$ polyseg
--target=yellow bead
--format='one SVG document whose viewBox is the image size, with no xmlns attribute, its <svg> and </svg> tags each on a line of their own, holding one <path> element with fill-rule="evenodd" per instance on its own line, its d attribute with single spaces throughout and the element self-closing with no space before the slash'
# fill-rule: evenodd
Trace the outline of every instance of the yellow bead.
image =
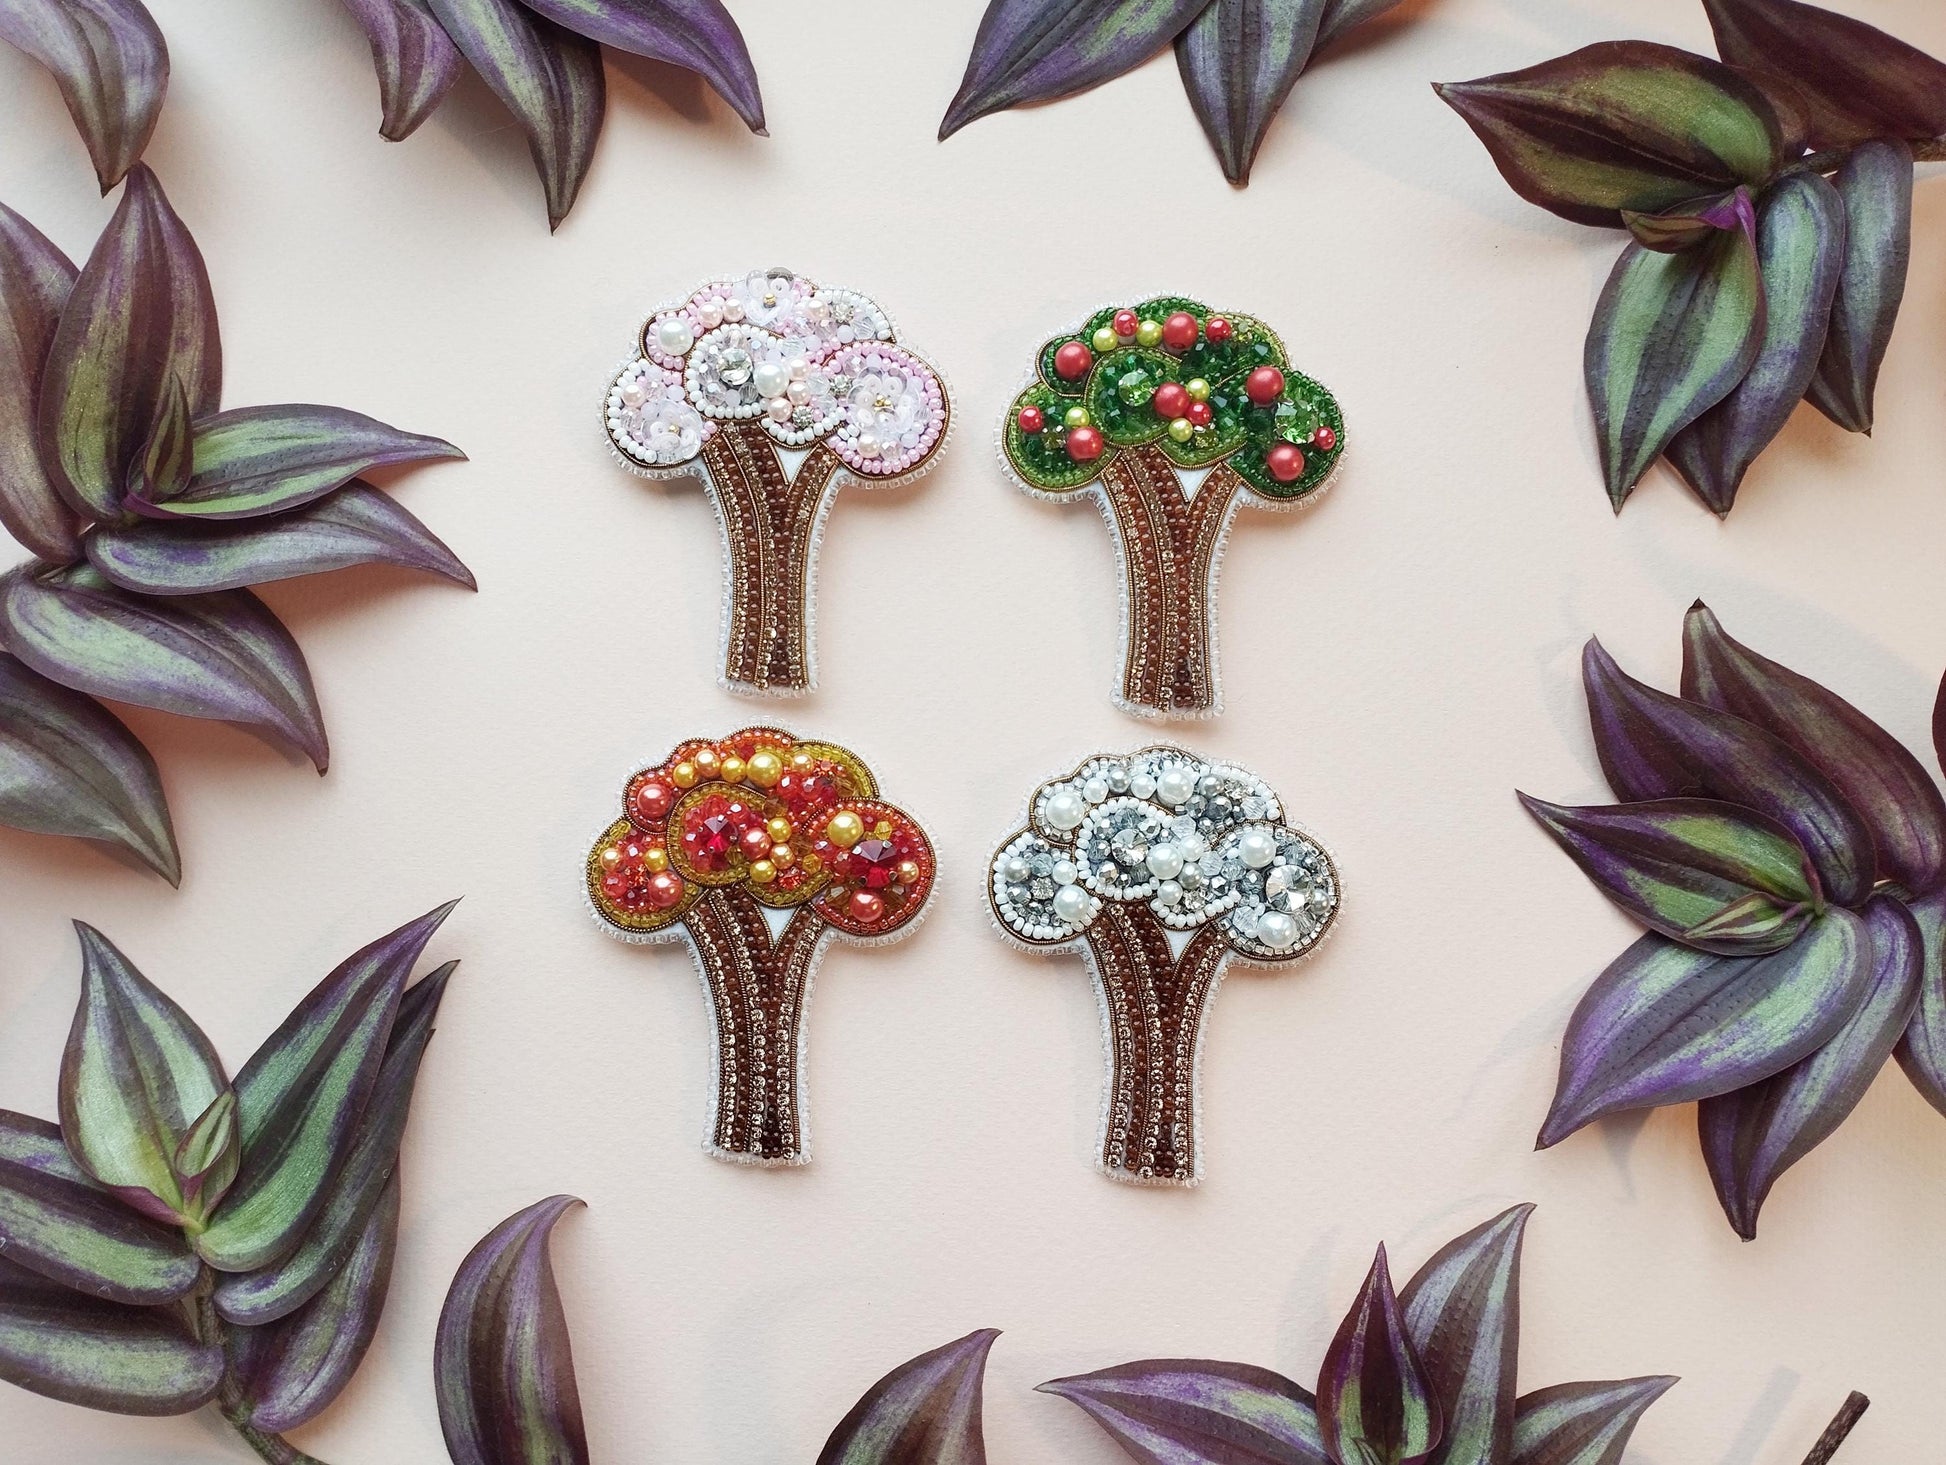
<svg viewBox="0 0 1946 1465">
<path fill-rule="evenodd" d="M 807 876 L 816 876 L 822 869 L 822 861 L 816 853 L 807 851 L 799 862 L 800 867 Z"/>
<path fill-rule="evenodd" d="M 774 816 L 767 821 L 766 830 L 773 842 L 783 842 L 788 840 L 794 831 L 794 827 L 788 818 L 781 816 Z"/>
<path fill-rule="evenodd" d="M 873 832 L 875 836 L 882 839 L 891 837 L 893 830 L 892 824 L 888 820 L 880 820 L 873 826 Z"/>
<path fill-rule="evenodd" d="M 773 846 L 770 855 L 771 862 L 778 868 L 788 868 L 796 861 L 796 855 L 793 846 L 787 843 L 778 843 Z"/>
<path fill-rule="evenodd" d="M 865 834 L 863 823 L 857 814 L 847 811 L 833 815 L 826 828 L 826 837 L 833 845 L 848 849 L 855 845 Z"/>
<path fill-rule="evenodd" d="M 650 873 L 660 873 L 669 867 L 669 858 L 665 848 L 661 846 L 652 846 L 643 851 L 642 862 L 644 869 Z"/>
<path fill-rule="evenodd" d="M 1105 354 L 1115 350 L 1119 343 L 1119 339 L 1111 326 L 1104 326 L 1094 331 L 1092 338 L 1093 348 L 1097 354 Z"/>
<path fill-rule="evenodd" d="M 777 753 L 768 749 L 763 749 L 752 754 L 745 766 L 746 777 L 759 787 L 768 788 L 775 786 L 782 774 L 783 762 Z"/>
<path fill-rule="evenodd" d="M 1210 395 L 1211 389 L 1207 380 L 1200 378 L 1192 378 L 1184 384 L 1184 388 L 1189 397 L 1195 401 L 1206 401 Z"/>
<path fill-rule="evenodd" d="M 706 779 L 716 776 L 721 766 L 719 757 L 712 749 L 704 748 L 693 755 L 692 761 L 699 775 Z"/>
<path fill-rule="evenodd" d="M 748 866 L 748 876 L 753 883 L 761 885 L 773 882 L 778 874 L 772 861 L 759 859 Z"/>
<path fill-rule="evenodd" d="M 1085 407 L 1077 405 L 1067 408 L 1064 414 L 1064 423 L 1067 428 L 1074 429 L 1090 425 L 1089 415 Z"/>
<path fill-rule="evenodd" d="M 904 860 L 899 862 L 896 871 L 897 879 L 901 884 L 910 885 L 918 881 L 922 872 L 919 863 L 912 860 Z"/>
<path fill-rule="evenodd" d="M 678 787 L 686 789 L 695 785 L 699 776 L 695 763 L 685 760 L 676 764 L 670 771 L 670 781 Z"/>
<path fill-rule="evenodd" d="M 1194 427 L 1188 418 L 1176 418 L 1171 421 L 1168 428 L 1169 436 L 1178 443 L 1188 443 L 1194 435 Z"/>
<path fill-rule="evenodd" d="M 748 768 L 743 759 L 733 754 L 724 757 L 721 762 L 721 775 L 724 780 L 731 783 L 742 782 Z"/>
<path fill-rule="evenodd" d="M 605 868 L 612 868 L 620 864 L 622 857 L 622 851 L 617 846 L 608 846 L 601 851 L 600 862 Z"/>
<path fill-rule="evenodd" d="M 814 760 L 809 753 L 799 751 L 792 754 L 790 760 L 792 769 L 796 771 L 809 771 L 813 766 Z"/>
<path fill-rule="evenodd" d="M 1138 324 L 1136 336 L 1138 343 L 1146 347 L 1152 347 L 1159 343 L 1162 338 L 1162 328 L 1160 323 L 1153 320 L 1143 319 Z"/>
</svg>

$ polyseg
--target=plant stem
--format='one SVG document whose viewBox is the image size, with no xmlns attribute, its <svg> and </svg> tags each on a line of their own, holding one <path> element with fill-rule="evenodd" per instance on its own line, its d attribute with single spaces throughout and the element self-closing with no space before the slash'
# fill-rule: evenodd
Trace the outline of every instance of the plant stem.
<svg viewBox="0 0 1946 1465">
<path fill-rule="evenodd" d="M 226 1406 L 223 1411 L 225 1418 L 236 1432 L 260 1458 L 272 1465 L 325 1465 L 322 1461 L 298 1450 L 278 1435 L 260 1430 L 250 1424 L 246 1413 L 240 1408 Z"/>
<path fill-rule="evenodd" d="M 1854 1390 L 1848 1396 L 1805 1460 L 1802 1465 L 1827 1465 L 1870 1405 L 1869 1398 Z"/>
</svg>

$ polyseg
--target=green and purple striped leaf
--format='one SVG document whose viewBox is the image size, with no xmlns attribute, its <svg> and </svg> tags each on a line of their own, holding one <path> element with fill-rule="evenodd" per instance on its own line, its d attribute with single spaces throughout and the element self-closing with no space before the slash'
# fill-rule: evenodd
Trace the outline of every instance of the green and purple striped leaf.
<svg viewBox="0 0 1946 1465">
<path fill-rule="evenodd" d="M 1723 59 L 1766 80 L 1772 73 L 1786 77 L 1810 125 L 1810 140 L 1819 147 L 1846 146 L 1882 136 L 1920 141 L 1946 135 L 1946 65 L 1863 21 L 1794 0 L 1703 0 Z"/>
<path fill-rule="evenodd" d="M 1743 185 L 1760 186 L 1784 157 L 1784 130 L 1770 102 L 1753 83 L 1715 60 L 1640 40 L 1598 44 L 1526 69 L 1435 88 L 1479 136 L 1510 186 L 1523 198 L 1566 218 L 1595 226 L 1621 227 L 1623 210 L 1656 213 Z"/>
<path fill-rule="evenodd" d="M 1619 798 L 1628 803 L 1696 796 L 1732 803 L 1766 816 L 1790 832 L 1809 856 L 1825 897 L 1839 906 L 1861 904 L 1872 888 L 1874 865 L 1870 828 L 1837 787 L 1804 756 L 1764 729 L 1715 708 L 1665 694 L 1626 675 L 1595 639 L 1584 648 L 1583 675 L 1594 739 L 1604 774 Z"/>
<path fill-rule="evenodd" d="M 1787 176 L 1765 193 L 1758 228 L 1758 256 L 1766 304 L 1765 338 L 1749 371 L 1728 396 L 1679 433 L 1669 444 L 1667 457 L 1705 504 L 1720 516 L 1728 513 L 1748 468 L 1782 430 L 1818 370 L 1844 258 L 1846 231 L 1845 208 L 1835 188 L 1818 174 L 1806 172 Z"/>
<path fill-rule="evenodd" d="M 227 1193 L 236 1176 L 241 1155 L 236 1120 L 237 1106 L 235 1093 L 227 1089 L 214 1100 L 179 1142 L 173 1162 L 184 1200 L 185 1212 L 194 1224 L 201 1224 Z"/>
<path fill-rule="evenodd" d="M 1755 229 L 1755 206 L 1747 189 L 1739 188 L 1708 198 L 1695 200 L 1658 213 L 1647 213 L 1630 209 L 1622 209 L 1622 219 L 1632 236 L 1644 247 L 1662 253 L 1677 253 L 1713 239 L 1720 232 L 1738 228 Z"/>
<path fill-rule="evenodd" d="M 1381 1244 L 1358 1299 L 1329 1344 L 1321 1367 L 1316 1400 L 1320 1434 L 1328 1454 L 1339 1465 L 1416 1465 L 1429 1459 L 1442 1437 L 1440 1401 L 1411 1340 L 1390 1276 L 1385 1247 Z"/>
<path fill-rule="evenodd" d="M 425 946 L 454 906 L 450 902 L 359 950 L 317 985 L 243 1067 L 235 1080 L 244 1159 L 236 1183 L 220 1212 L 194 1242 L 204 1260 L 221 1272 L 253 1272 L 278 1263 L 298 1249 L 304 1235 L 330 1198 L 332 1185 L 355 1138 L 379 1078 L 407 977 Z"/>
<path fill-rule="evenodd" d="M 1724 1212 L 1741 1237 L 1754 1240 L 1760 1209 L 1778 1177 L 1833 1133 L 1854 1109 L 1892 1053 L 1919 1003 L 1923 940 L 1915 920 L 1898 900 L 1878 895 L 1865 907 L 1864 918 L 1872 979 L 1865 1002 L 1843 1028 L 1812 1055 L 1759 1084 L 1703 1100 L 1697 1117 L 1703 1151 Z"/>
<path fill-rule="evenodd" d="M 1174 43 L 1179 70 L 1192 106 L 1230 182 L 1245 184 L 1266 132 L 1310 59 L 1329 0 L 1215 0 L 1177 36 Z"/>
<path fill-rule="evenodd" d="M 322 773 L 328 764 L 328 744 L 307 665 L 292 635 L 260 600 L 245 589 L 165 598 L 136 595 L 112 584 L 90 565 L 37 573 L 25 567 L 0 578 L 0 631 L 13 653 L 37 672 L 78 691 L 196 718 L 234 722 L 302 750 Z"/>
<path fill-rule="evenodd" d="M 1845 205 L 1848 227 L 1845 259 L 1821 359 L 1806 398 L 1848 432 L 1871 432 L 1876 383 L 1905 294 L 1910 254 L 1914 165 L 1911 149 L 1901 141 L 1877 141 L 1859 145 L 1839 170 L 1834 181 Z"/>
<path fill-rule="evenodd" d="M 1897 1060 L 1914 1086 L 1938 1111 L 1946 1115 L 1946 889 L 1933 891 L 1911 902 L 1908 908 L 1922 935 L 1922 948 L 1919 1001 L 1896 1051 Z"/>
<path fill-rule="evenodd" d="M 1038 1385 L 1039 1391 L 1065 1397 L 1082 1409 L 1140 1465 L 1334 1465 L 1324 1448 L 1311 1392 L 1271 1371 L 1246 1365 L 1205 1360 L 1158 1359 L 1133 1363 Z"/>
<path fill-rule="evenodd" d="M 435 1343 L 435 1383 L 440 1420 L 452 1465 L 590 1465 L 568 1330 L 548 1252 L 548 1237 L 562 1215 L 581 1201 L 558 1195 L 529 1207 L 500 1224 L 473 1249 L 456 1274 L 439 1318 Z"/>
<path fill-rule="evenodd" d="M 388 1291 L 397 1242 L 401 1189 L 398 1172 L 394 1170 L 367 1216 L 349 1257 L 323 1288 L 299 1310 L 267 1326 L 230 1328 L 226 1335 L 229 1366 L 248 1405 L 250 1425 L 274 1435 L 297 1428 L 317 1416 L 343 1391 L 365 1356 L 376 1331 Z"/>
<path fill-rule="evenodd" d="M 204 259 L 147 165 L 137 164 L 129 173 L 120 203 L 72 288 L 50 346 L 42 379 L 39 430 L 42 456 L 52 482 L 76 511 L 100 519 L 118 514 L 130 469 L 147 441 L 172 375 L 181 383 L 194 417 L 216 411 L 221 388 L 221 352 L 215 308 Z"/>
<path fill-rule="evenodd" d="M 151 430 L 131 464 L 124 505 L 131 508 L 145 500 L 158 503 L 183 493 L 191 481 L 194 449 L 194 430 L 186 396 L 179 379 L 172 374 L 166 383 Z"/>
<path fill-rule="evenodd" d="M 1600 975 L 1576 1007 L 1564 1037 L 1555 1099 L 1536 1145 L 1547 1149 L 1597 1118 L 1622 1111 L 1687 1103 L 1721 1094 L 1767 1079 L 1812 1054 L 1840 1031 L 1867 999 L 1874 979 L 1864 921 L 1847 910 L 1833 909 L 1811 925 L 1793 946 L 1755 957 L 1726 957 L 1693 949 L 1656 934 L 1643 935 Z"/>
<path fill-rule="evenodd" d="M 399 141 L 410 135 L 438 106 L 463 71 L 463 60 L 449 37 L 421 0 L 344 0 L 368 38 L 380 87 L 382 111 L 380 134 L 388 140 Z"/>
<path fill-rule="evenodd" d="M 1398 6 L 1403 0 L 1327 0 L 1316 44 L 1321 47 L 1342 34 Z"/>
<path fill-rule="evenodd" d="M 119 1414 L 156 1416 L 191 1413 L 214 1399 L 223 1380 L 222 1348 L 192 1340 L 173 1309 L 133 1307 L 85 1295 L 0 1257 L 0 1380 L 64 1402 Z"/>
<path fill-rule="evenodd" d="M 828 1437 L 816 1465 L 902 1465 L 906 1462 L 924 1462 L 928 1465 L 986 1465 L 982 1400 L 985 1365 L 998 1330 L 983 1329 L 906 1362 L 874 1383 Z"/>
<path fill-rule="evenodd" d="M 126 850 L 174 885 L 180 883 L 180 858 L 162 786 L 153 758 L 123 723 L 89 697 L 39 675 L 12 656 L 0 652 L 0 823 L 33 832 L 94 839 Z"/>
<path fill-rule="evenodd" d="M 1614 1382 L 1577 1382 L 1545 1388 L 1521 1397 L 1517 1406 L 1511 1465 L 1621 1465 L 1630 1437 L 1645 1410 L 1679 1380 L 1668 1376 L 1654 1376 Z"/>
<path fill-rule="evenodd" d="M 701 76 L 736 112 L 753 132 L 764 133 L 765 121 L 759 83 L 743 34 L 721 0 L 522 0 L 527 8 L 592 41 L 689 70 Z"/>
<path fill-rule="evenodd" d="M 229 1088 L 222 1064 L 209 1040 L 184 1010 L 151 983 L 95 928 L 76 922 L 83 958 L 82 989 L 58 1076 L 60 1127 L 75 1160 L 91 1177 L 143 1213 L 169 1224 L 184 1219 L 185 1204 L 174 1162 L 180 1144 L 202 1114 Z"/>
<path fill-rule="evenodd" d="M 0 1256 L 87 1295 L 127 1305 L 158 1305 L 185 1296 L 195 1285 L 202 1270 L 179 1233 L 137 1214 L 73 1163 L 57 1125 L 0 1109 Z"/>
<path fill-rule="evenodd" d="M 1428 1465 L 1501 1465 L 1510 1455 L 1515 1409 L 1519 1330 L 1519 1264 L 1525 1226 L 1534 1206 L 1526 1204 L 1513 1207 L 1447 1244 L 1417 1272 L 1401 1295 L 1405 1326 L 1438 1402 L 1442 1427 L 1439 1444 Z"/>
<path fill-rule="evenodd" d="M 37 447 L 37 428 L 40 379 L 61 313 L 78 272 L 72 262 L 23 217 L 0 203 L 0 523 L 30 552 L 56 563 L 73 561 L 78 551 L 76 516 L 52 484 Z"/>
<path fill-rule="evenodd" d="M 1789 744 L 1832 782 L 1850 807 L 1862 815 L 1871 835 L 1877 876 L 1915 892 L 1930 890 L 1946 872 L 1946 801 L 1918 759 L 1873 720 L 1818 683 L 1730 639 L 1711 610 L 1699 601 L 1689 610 L 1684 623 L 1683 697 L 1740 717 Z"/>
<path fill-rule="evenodd" d="M 511 0 L 426 0 L 433 13 L 462 53 L 514 116 L 524 132 L 545 193 L 551 229 L 557 228 L 570 210 L 591 163 L 605 113 L 605 77 L 598 45 Z"/>
<path fill-rule="evenodd" d="M 991 0 L 980 24 L 961 85 L 942 121 L 938 135 L 941 140 L 981 117 L 1000 110 L 1071 95 L 1128 72 L 1158 53 L 1202 12 L 1208 0 Z"/>
<path fill-rule="evenodd" d="M 139 158 L 153 131 L 167 88 L 170 61 L 162 33 L 140 0 L 0 0 L 0 36 L 50 69 L 88 149 L 103 195 L 119 182 Z"/>
<path fill-rule="evenodd" d="M 1821 899 L 1817 883 L 1801 845 L 1775 821 L 1722 801 L 1686 798 L 1581 808 L 1555 805 L 1521 794 L 1522 804 L 1612 902 L 1650 928 L 1692 946 L 1731 955 L 1760 953 L 1787 946 L 1812 918 Z M 1723 932 L 1724 913 L 1735 906 L 1732 931 Z"/>
</svg>

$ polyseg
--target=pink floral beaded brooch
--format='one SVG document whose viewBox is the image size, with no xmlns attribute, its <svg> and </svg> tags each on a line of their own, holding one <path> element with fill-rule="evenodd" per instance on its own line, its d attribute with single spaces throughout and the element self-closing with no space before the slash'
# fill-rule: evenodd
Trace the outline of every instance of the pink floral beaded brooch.
<svg viewBox="0 0 1946 1465">
<path fill-rule="evenodd" d="M 649 316 L 640 333 L 637 352 L 612 379 L 605 397 L 604 426 L 612 448 L 624 466 L 643 477 L 700 477 L 716 509 L 726 553 L 723 682 L 734 691 L 789 695 L 811 690 L 816 674 L 813 621 L 816 548 L 835 490 L 846 478 L 869 485 L 905 482 L 929 468 L 948 434 L 952 407 L 937 371 L 897 341 L 890 318 L 868 297 L 773 269 L 709 283 Z"/>
<path fill-rule="evenodd" d="M 1001 426 L 1001 458 L 1022 488 L 1040 498 L 1096 497 L 1115 534 L 1119 551 L 1124 616 L 1119 707 L 1138 716 L 1199 717 L 1221 710 L 1214 630 L 1216 580 L 1223 543 L 1236 508 L 1246 502 L 1285 508 L 1315 503 L 1332 477 L 1344 453 L 1344 421 L 1337 401 L 1324 387 L 1291 367 L 1280 339 L 1264 323 L 1242 315 L 1219 315 L 1194 300 L 1162 296 L 1134 306 L 1103 308 L 1080 327 L 1042 345 L 1032 381 L 1017 396 Z"/>
<path fill-rule="evenodd" d="M 912 816 L 881 800 L 870 768 L 847 748 L 755 726 L 718 740 L 691 739 L 628 780 L 621 813 L 594 844 L 586 863 L 586 895 L 603 930 L 624 942 L 680 941 L 688 946 L 704 982 L 712 1013 L 715 1057 L 708 1149 L 720 1158 L 756 1164 L 795 1165 L 809 1159 L 803 1075 L 804 1013 L 812 980 L 828 935 L 868 944 L 895 940 L 911 928 L 932 892 L 936 866 L 930 839 Z"/>
<path fill-rule="evenodd" d="M 1103 1100 L 1097 1164 L 1112 1178 L 1140 1183 L 1193 1185 L 1202 1175 L 1197 1087 L 1202 1020 L 1231 959 L 1280 968 L 1304 958 L 1326 937 L 1340 906 L 1340 883 L 1332 858 L 1320 842 L 1285 817 L 1277 796 L 1263 781 L 1235 764 L 1209 761 L 1177 747 L 1157 746 L 1126 756 L 1096 756 L 1067 776 L 1042 784 L 1030 797 L 1026 825 L 1004 841 L 991 862 L 988 885 L 991 912 L 1006 937 L 1032 949 L 1081 953 L 1092 972 L 1101 1008 L 1108 1072 Z"/>
</svg>

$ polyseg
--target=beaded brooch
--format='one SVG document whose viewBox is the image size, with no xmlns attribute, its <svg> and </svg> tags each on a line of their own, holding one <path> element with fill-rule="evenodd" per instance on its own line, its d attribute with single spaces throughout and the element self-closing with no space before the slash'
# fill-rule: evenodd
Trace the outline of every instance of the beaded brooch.
<svg viewBox="0 0 1946 1465">
<path fill-rule="evenodd" d="M 722 681 L 734 691 L 801 695 L 816 684 L 813 621 L 816 549 L 836 488 L 847 479 L 870 485 L 905 482 L 928 469 L 948 435 L 951 408 L 944 382 L 928 364 L 897 342 L 890 318 L 868 297 L 773 269 L 713 282 L 652 313 L 640 332 L 637 351 L 612 380 L 605 396 L 604 425 L 611 447 L 624 466 L 641 477 L 700 477 L 717 511 L 726 558 Z"/>
<path fill-rule="evenodd" d="M 769 727 L 752 727 L 718 740 L 685 740 L 661 762 L 631 776 L 623 793 L 623 813 L 596 841 L 586 861 L 586 895 L 605 932 L 627 942 L 681 941 L 688 946 L 704 982 L 713 1017 L 714 1076 L 708 1149 L 720 1158 L 756 1164 L 799 1164 L 809 1159 L 804 1090 L 804 1012 L 821 951 L 832 934 L 866 945 L 895 940 L 911 928 L 932 891 L 937 863 L 927 834 L 911 816 L 882 800 L 871 770 L 850 750 Z"/>
<path fill-rule="evenodd" d="M 1229 961 L 1282 966 L 1307 956 L 1328 933 L 1340 905 L 1339 875 L 1327 850 L 1284 816 L 1278 797 L 1262 780 L 1234 764 L 1209 761 L 1175 746 L 1155 746 L 1124 756 L 1093 756 L 1070 775 L 1042 784 L 1029 799 L 1026 826 L 1007 838 L 992 859 L 988 884 L 991 913 L 1008 939 L 1032 949 L 1079 952 L 1087 962 L 1100 1000 L 1108 1071 L 1103 1100 L 1097 1163 L 1111 1178 L 1140 1183 L 1194 1185 L 1202 1174 L 1197 1088 L 1202 1021 Z"/>
<path fill-rule="evenodd" d="M 1001 426 L 1001 459 L 1021 487 L 1037 497 L 1059 498 L 1093 493 L 1117 538 L 1123 603 L 1122 678 L 1117 704 L 1137 716 L 1199 717 L 1221 710 L 1214 633 L 1216 579 L 1224 540 L 1236 508 L 1245 501 L 1279 508 L 1310 504 L 1322 494 L 1344 452 L 1344 419 L 1333 394 L 1289 365 L 1283 345 L 1267 325 L 1246 316 L 1220 316 L 1194 300 L 1171 296 L 1104 310 L 1041 347 L 1033 380 L 1016 398 Z"/>
</svg>

